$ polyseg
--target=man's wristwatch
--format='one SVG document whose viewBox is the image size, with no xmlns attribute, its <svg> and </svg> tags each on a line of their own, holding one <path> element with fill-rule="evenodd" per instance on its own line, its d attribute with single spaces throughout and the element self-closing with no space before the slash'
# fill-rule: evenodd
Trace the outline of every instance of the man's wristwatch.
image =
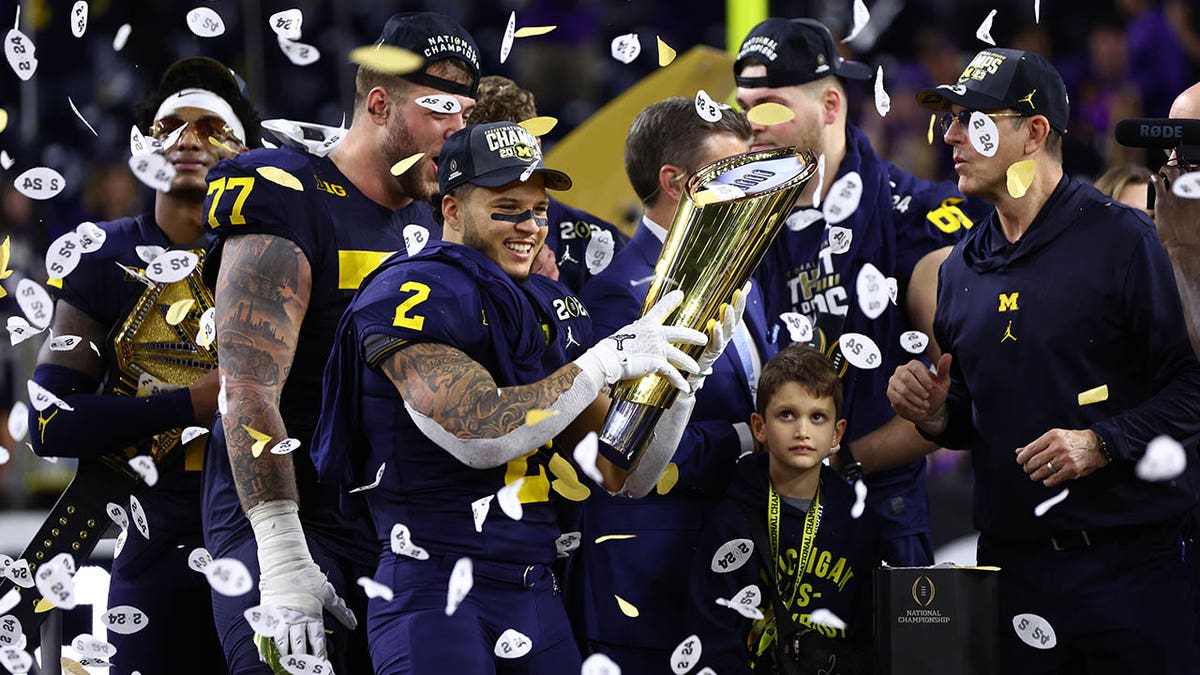
<svg viewBox="0 0 1200 675">
<path fill-rule="evenodd" d="M 1111 463 L 1115 460 L 1104 437 L 1097 432 L 1092 432 L 1095 433 L 1099 443 L 1099 451 L 1105 458 L 1107 462 Z"/>
<path fill-rule="evenodd" d="M 841 474 L 844 480 L 852 484 L 863 478 L 863 472 L 861 463 L 855 460 L 848 440 L 843 439 L 840 444 L 840 448 L 838 453 L 843 461 Z"/>
</svg>

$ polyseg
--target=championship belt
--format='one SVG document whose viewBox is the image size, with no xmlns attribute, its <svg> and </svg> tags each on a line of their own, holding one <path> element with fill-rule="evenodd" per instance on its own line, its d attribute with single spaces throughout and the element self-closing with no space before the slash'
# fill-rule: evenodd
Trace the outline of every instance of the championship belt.
<svg viewBox="0 0 1200 675">
<path fill-rule="evenodd" d="M 688 179 L 657 264 L 643 307 L 642 316 L 665 294 L 677 288 L 686 292 L 681 305 L 665 320 L 665 325 L 684 326 L 704 332 L 710 321 L 719 319 L 720 305 L 731 302 L 734 293 L 746 284 L 784 224 L 802 190 L 818 169 L 811 151 L 799 152 L 793 146 L 742 154 L 715 161 L 700 168 Z M 612 402 L 600 438 L 633 465 L 651 439 L 654 428 L 665 409 L 673 403 L 679 391 L 656 372 L 635 380 L 617 383 L 612 392 Z M 681 345 L 682 351 L 697 359 L 705 346 Z"/>
<path fill-rule="evenodd" d="M 214 305 L 213 295 L 201 280 L 204 251 L 194 250 L 201 258 L 195 269 L 185 279 L 167 284 L 153 282 L 136 270 L 125 268 L 128 273 L 146 286 L 124 320 L 110 335 L 116 362 L 109 375 L 114 395 L 145 396 L 188 386 L 216 366 L 216 344 L 197 345 L 201 315 Z M 77 473 L 19 559 L 27 560 L 32 573 L 42 563 L 63 552 L 71 554 L 78 569 L 89 557 L 112 521 L 107 514 L 107 503 L 127 504 L 130 495 L 148 488 L 127 461 L 137 454 L 149 455 L 163 472 L 183 461 L 185 468 L 201 468 L 207 437 L 195 438 L 179 453 L 182 429 L 177 428 L 157 434 L 120 451 L 97 457 L 80 459 Z M 21 595 L 20 603 L 8 614 L 20 620 L 30 651 L 41 643 L 39 627 L 51 606 L 43 602 L 35 586 L 23 589 L 7 578 L 0 581 L 0 597 L 16 586 Z M 182 320 L 174 326 L 167 322 L 169 307 L 187 299 L 193 301 Z"/>
</svg>

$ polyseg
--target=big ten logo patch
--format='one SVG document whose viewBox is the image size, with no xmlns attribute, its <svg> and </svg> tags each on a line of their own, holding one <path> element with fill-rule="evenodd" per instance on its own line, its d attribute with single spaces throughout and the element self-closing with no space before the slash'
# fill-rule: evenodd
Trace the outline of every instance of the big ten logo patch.
<svg viewBox="0 0 1200 675">
<path fill-rule="evenodd" d="M 579 299 L 573 295 L 555 299 L 552 302 L 557 318 L 564 321 L 574 318 L 584 317 L 589 315 L 587 309 Z"/>
<path fill-rule="evenodd" d="M 540 158 L 540 151 L 535 137 L 522 127 L 514 126 L 507 126 L 487 130 L 484 135 L 489 150 L 497 153 L 499 158 L 504 159 L 513 157 L 526 161 L 531 161 Z"/>
<path fill-rule="evenodd" d="M 315 176 L 317 189 L 339 197 L 346 197 L 347 193 L 344 187 L 338 184 L 334 184 Z"/>
<path fill-rule="evenodd" d="M 988 76 L 996 73 L 1001 65 L 1005 60 L 1006 56 L 986 50 L 979 53 L 964 70 L 957 82 L 964 82 L 969 80 L 982 81 Z"/>
<path fill-rule="evenodd" d="M 581 220 L 569 220 L 560 222 L 559 227 L 560 231 L 559 236 L 561 240 L 590 238 L 592 234 L 603 230 L 600 226 Z"/>
<path fill-rule="evenodd" d="M 817 313 L 844 315 L 848 314 L 848 294 L 841 281 L 841 273 L 835 271 L 832 262 L 833 253 L 827 241 L 823 244 L 816 260 L 789 271 L 788 285 L 791 293 L 791 304 L 795 311 L 805 315 Z"/>
</svg>

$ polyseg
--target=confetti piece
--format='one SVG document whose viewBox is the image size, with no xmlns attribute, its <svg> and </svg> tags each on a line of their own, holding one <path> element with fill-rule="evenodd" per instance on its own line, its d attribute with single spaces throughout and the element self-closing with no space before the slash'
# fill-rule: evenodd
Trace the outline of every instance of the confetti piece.
<svg viewBox="0 0 1200 675">
<path fill-rule="evenodd" d="M 859 519 L 864 513 L 866 504 L 865 500 L 868 492 L 868 489 L 863 480 L 859 479 L 854 482 L 854 489 L 856 497 L 855 501 L 851 509 L 851 515 L 852 519 Z"/>
<path fill-rule="evenodd" d="M 291 63 L 298 66 L 308 66 L 320 59 L 321 53 L 315 46 L 287 39 L 281 36 L 276 39 L 281 50 Z"/>
<path fill-rule="evenodd" d="M 1108 400 L 1109 393 L 1107 383 L 1079 393 L 1077 396 L 1078 405 L 1082 406 L 1102 402 Z"/>
<path fill-rule="evenodd" d="M 151 619 L 141 610 L 127 604 L 111 608 L 101 615 L 101 621 L 108 630 L 123 635 L 127 635 L 135 633 L 146 627 Z M 248 571 L 245 577 L 249 578 Z"/>
<path fill-rule="evenodd" d="M 519 492 L 525 481 L 525 477 L 520 477 L 513 482 L 500 489 L 496 494 L 497 500 L 502 510 L 510 519 L 520 521 L 523 516 L 523 508 L 519 499 Z"/>
<path fill-rule="evenodd" d="M 425 156 L 425 152 L 418 152 L 395 163 L 390 169 L 391 175 L 396 176 L 401 175 L 418 163 Z"/>
<path fill-rule="evenodd" d="M 702 645 L 700 639 L 697 635 L 690 635 L 679 644 L 673 651 L 670 659 L 672 671 L 675 675 L 684 675 L 694 667 L 698 662 L 702 653 Z"/>
<path fill-rule="evenodd" d="M 32 588 L 35 584 L 28 562 L 24 559 L 18 559 L 8 566 L 4 573 L 4 576 L 18 586 L 25 588 Z"/>
<path fill-rule="evenodd" d="M 181 442 L 185 445 L 189 443 L 194 439 L 203 434 L 209 433 L 209 429 L 199 426 L 191 426 L 184 428 L 181 434 Z"/>
<path fill-rule="evenodd" d="M 28 430 L 28 406 L 22 401 L 16 401 L 10 410 L 7 424 L 9 435 L 16 442 L 21 442 L 25 437 Z"/>
<path fill-rule="evenodd" d="M 205 570 L 205 575 L 211 587 L 220 594 L 230 597 L 238 597 L 250 591 L 254 587 L 255 582 L 245 565 L 239 560 L 232 558 L 219 558 L 213 560 Z"/>
<path fill-rule="evenodd" d="M 636 618 L 641 614 L 636 606 L 617 595 L 614 595 L 620 610 L 623 614 L 631 618 Z"/>
<path fill-rule="evenodd" d="M 621 675 L 621 668 L 606 655 L 598 652 L 592 654 L 584 660 L 582 664 L 581 675 Z"/>
<path fill-rule="evenodd" d="M 973 112 L 968 123 L 968 137 L 972 147 L 984 157 L 993 157 L 998 150 L 999 132 L 995 121 L 989 116 L 980 112 Z"/>
<path fill-rule="evenodd" d="M 8 114 L 6 110 L 0 107 L 0 134 L 6 129 L 8 122 Z"/>
<path fill-rule="evenodd" d="M 106 240 L 107 234 L 104 229 L 89 221 L 81 222 L 76 228 L 75 232 L 78 236 L 81 253 L 91 253 L 100 249 Z"/>
<path fill-rule="evenodd" d="M 168 325 L 175 326 L 179 324 L 186 318 L 188 313 L 195 304 L 194 299 L 186 298 L 175 302 L 171 304 L 166 314 L 166 321 Z"/>
<path fill-rule="evenodd" d="M 1036 169 L 1036 164 L 1035 160 L 1025 160 L 1016 162 L 1009 167 L 1007 171 L 1007 188 L 1010 195 L 1014 198 L 1018 199 L 1023 197 L 1032 183 Z"/>
<path fill-rule="evenodd" d="M 898 305 L 898 283 L 895 277 L 885 277 L 885 283 L 889 299 L 893 305 Z"/>
<path fill-rule="evenodd" d="M 88 21 L 89 7 L 86 0 L 78 0 L 73 5 L 70 16 L 71 30 L 74 37 L 81 38 L 85 33 Z"/>
<path fill-rule="evenodd" d="M 163 381 L 148 372 L 144 372 L 139 376 L 137 396 L 148 396 L 176 390 L 181 387 Z"/>
<path fill-rule="evenodd" d="M 912 354 L 923 354 L 929 342 L 929 337 L 925 334 L 919 331 L 905 331 L 900 337 L 900 343 L 903 349 Z"/>
<path fill-rule="evenodd" d="M 210 144 L 223 150 L 230 154 L 238 155 L 238 151 L 232 148 L 226 144 L 209 135 L 208 140 Z M 264 167 L 268 169 L 272 167 Z M 289 184 L 288 187 L 292 187 Z"/>
<path fill-rule="evenodd" d="M 886 309 L 889 303 L 888 292 L 884 275 L 870 262 L 863 264 L 856 278 L 855 287 L 859 309 L 867 318 L 873 320 L 879 317 Z"/>
<path fill-rule="evenodd" d="M 304 188 L 300 180 L 293 175 L 286 171 L 277 167 L 269 166 L 257 167 L 257 173 L 268 180 L 281 186 L 289 188 L 293 190 L 302 192 Z"/>
<path fill-rule="evenodd" d="M 632 63 L 641 54 L 641 46 L 639 36 L 635 33 L 629 33 L 615 37 L 611 42 L 610 47 L 611 54 L 614 59 L 626 64 Z"/>
<path fill-rule="evenodd" d="M 136 177 L 145 185 L 159 192 L 169 192 L 171 185 L 176 173 L 174 165 L 162 154 L 146 154 L 137 156 L 131 156 L 128 161 L 129 167 Z"/>
<path fill-rule="evenodd" d="M 148 264 L 163 254 L 165 250 L 163 247 L 151 245 L 139 245 L 135 247 L 135 252 L 139 259 Z"/>
<path fill-rule="evenodd" d="M 551 484 L 551 488 L 563 497 L 571 501 L 578 502 L 585 501 L 591 494 L 590 489 L 578 481 L 578 479 L 572 480 L 564 479 L 560 478 L 555 480 Z"/>
<path fill-rule="evenodd" d="M 600 544 L 609 541 L 623 540 L 636 538 L 637 534 L 614 534 L 610 535 L 604 535 L 599 537 L 594 540 L 594 544 Z"/>
<path fill-rule="evenodd" d="M 817 186 L 813 194 L 813 209 L 820 208 L 821 197 L 823 193 L 823 189 L 826 169 L 826 158 L 823 152 L 818 158 L 817 163 L 817 167 L 818 181 Z"/>
<path fill-rule="evenodd" d="M 477 532 L 482 532 L 483 525 L 490 510 L 491 501 L 495 498 L 495 495 L 490 495 L 473 501 L 471 505 L 474 525 Z"/>
<path fill-rule="evenodd" d="M 990 33 L 994 17 L 997 13 L 997 9 L 992 9 L 980 25 L 975 34 L 978 39 L 992 46 L 995 46 L 995 42 Z"/>
<path fill-rule="evenodd" d="M 98 134 L 95 129 L 87 120 L 79 110 L 69 95 L 68 97 L 68 102 L 71 109 L 76 116 L 94 135 L 98 137 Z"/>
<path fill-rule="evenodd" d="M 1034 0 L 1034 4 L 1035 24 L 1040 23 L 1040 0 Z"/>
<path fill-rule="evenodd" d="M 29 323 L 40 330 L 46 329 L 50 324 L 52 317 L 53 302 L 48 293 L 41 285 L 27 278 L 19 280 L 16 291 L 16 298 L 19 306 Z"/>
<path fill-rule="evenodd" d="M 1051 649 L 1055 647 L 1057 642 L 1054 628 L 1043 618 L 1035 614 L 1026 613 L 1015 615 L 1012 620 L 1013 628 L 1019 638 L 1028 645 L 1037 649 Z"/>
<path fill-rule="evenodd" d="M 737 538 L 724 543 L 716 551 L 710 563 L 710 569 L 716 573 L 726 573 L 734 571 L 743 566 L 752 556 L 754 549 L 754 544 L 751 539 L 743 538 Z"/>
<path fill-rule="evenodd" d="M 254 441 L 251 450 L 254 458 L 259 457 L 265 448 L 266 444 L 271 440 L 271 436 L 262 432 L 256 430 L 242 423 L 242 428 Z"/>
<path fill-rule="evenodd" d="M 48 167 L 35 167 L 27 170 L 13 180 L 13 187 L 24 196 L 35 201 L 50 199 L 59 194 L 65 187 L 65 180 L 61 174 L 55 170 Z"/>
<path fill-rule="evenodd" d="M 23 342 L 43 332 L 43 329 L 37 329 L 30 325 L 27 320 L 22 317 L 14 316 L 8 317 L 6 327 L 10 337 L 10 343 L 14 346 Z"/>
<path fill-rule="evenodd" d="M 189 568 L 197 572 L 204 573 L 208 566 L 212 563 L 213 559 L 210 553 L 204 547 L 198 547 L 189 552 L 188 563 Z"/>
<path fill-rule="evenodd" d="M 0 663 L 11 673 L 26 673 L 31 670 L 33 663 L 32 656 L 24 650 L 14 646 L 7 646 L 0 649 Z M 35 613 L 41 613 L 54 608 L 42 598 L 35 609 Z M 42 609 L 43 605 L 48 605 L 47 609 Z"/>
<path fill-rule="evenodd" d="M 202 348 L 207 348 L 211 346 L 216 337 L 215 318 L 215 308 L 211 307 L 201 315 L 198 325 L 198 332 L 196 338 L 196 345 Z"/>
<path fill-rule="evenodd" d="M 420 560 L 425 560 L 429 558 L 429 554 L 424 548 L 417 545 L 413 542 L 408 527 L 400 523 L 393 524 L 390 541 L 392 552 L 398 555 L 405 555 Z"/>
<path fill-rule="evenodd" d="M 33 380 L 27 380 L 27 386 L 31 404 L 39 412 L 44 411 L 52 405 L 71 412 L 73 408 L 41 386 Z"/>
<path fill-rule="evenodd" d="M 512 47 L 515 36 L 516 13 L 513 10 L 508 20 L 500 49 L 500 63 L 503 64 L 508 57 Z"/>
<path fill-rule="evenodd" d="M 120 556 L 128 536 L 128 530 L 122 530 L 115 539 L 113 558 L 115 559 Z"/>
<path fill-rule="evenodd" d="M 656 36 L 658 51 L 658 63 L 660 67 L 664 67 L 673 62 L 677 55 L 676 50 L 671 47 L 658 36 Z"/>
<path fill-rule="evenodd" d="M 272 31 L 277 35 L 288 40 L 299 40 L 302 34 L 303 15 L 300 9 L 295 8 L 273 13 L 268 20 L 268 24 Z"/>
<path fill-rule="evenodd" d="M 679 478 L 679 469 L 677 464 L 670 461 L 657 481 L 656 488 L 657 493 L 661 495 L 666 495 L 673 489 L 678 482 Z"/>
<path fill-rule="evenodd" d="M 556 540 L 555 544 L 558 558 L 564 558 L 569 557 L 570 553 L 577 550 L 582 540 L 581 532 L 575 531 L 561 534 Z"/>
<path fill-rule="evenodd" d="M 598 484 L 602 485 L 605 479 L 596 465 L 598 454 L 598 435 L 594 432 L 590 432 L 573 448 L 572 457 L 574 461 L 591 480 Z"/>
<path fill-rule="evenodd" d="M 85 633 L 77 636 L 72 640 L 71 644 L 72 648 L 82 656 L 88 659 L 111 659 L 117 649 L 112 645 L 93 636 Z"/>
<path fill-rule="evenodd" d="M 830 245 L 830 251 L 832 254 L 839 255 L 847 252 L 850 248 L 853 238 L 853 232 L 850 228 L 836 227 L 829 228 L 827 237 Z M 830 202 L 826 202 L 827 206 Z M 882 278 L 882 274 L 878 275 Z"/>
<path fill-rule="evenodd" d="M 405 245 L 406 252 L 410 257 L 415 255 L 421 251 L 430 239 L 429 230 L 422 225 L 410 223 L 404 227 L 402 233 Z"/>
<path fill-rule="evenodd" d="M 358 47 L 351 51 L 349 57 L 352 62 L 377 72 L 389 74 L 402 75 L 419 70 L 424 64 L 424 60 L 420 55 L 405 49 L 388 45 Z"/>
<path fill-rule="evenodd" d="M 326 675 L 333 672 L 332 666 L 329 661 L 318 656 L 307 654 L 291 654 L 280 658 L 280 664 L 286 672 L 292 675 Z"/>
<path fill-rule="evenodd" d="M 861 177 L 857 171 L 850 171 L 832 184 L 822 210 L 825 221 L 830 225 L 836 225 L 847 219 L 856 211 L 860 204 L 863 191 L 863 185 Z"/>
<path fill-rule="evenodd" d="M 90 675 L 90 673 L 86 670 L 82 664 L 68 657 L 60 657 L 60 664 L 64 673 L 68 675 Z"/>
<path fill-rule="evenodd" d="M 546 34 L 555 30 L 557 26 L 552 25 L 548 26 L 528 26 L 517 29 L 514 33 L 514 38 L 523 38 L 534 37 Z"/>
<path fill-rule="evenodd" d="M 698 115 L 704 120 L 711 123 L 715 123 L 721 120 L 723 114 L 721 108 L 711 98 L 704 89 L 698 90 L 694 99 L 694 107 Z"/>
<path fill-rule="evenodd" d="M 1193 171 L 1181 174 L 1171 184 L 1171 191 L 1175 196 L 1186 199 L 1200 199 L 1200 172 Z"/>
<path fill-rule="evenodd" d="M 885 117 L 890 110 L 891 106 L 891 98 L 884 88 L 883 77 L 883 69 L 880 65 L 877 70 L 874 88 L 874 96 L 876 109 L 881 117 Z M 856 6 L 862 2 L 862 0 L 856 0 Z"/>
<path fill-rule="evenodd" d="M 298 439 L 292 438 L 285 438 L 270 449 L 270 454 L 281 455 L 289 454 L 301 447 L 302 443 Z"/>
<path fill-rule="evenodd" d="M 585 263 L 590 273 L 596 275 L 606 269 L 614 257 L 615 245 L 612 233 L 607 230 L 598 230 L 591 235 L 585 250 Z"/>
<path fill-rule="evenodd" d="M 145 539 L 149 540 L 150 536 L 148 521 L 144 509 L 135 495 L 130 495 L 130 517 L 132 522 L 138 531 Z"/>
<path fill-rule="evenodd" d="M 63 565 L 51 561 L 38 567 L 35 577 L 37 590 L 42 594 L 45 600 L 51 603 L 54 607 L 66 610 L 73 609 L 77 603 L 74 590 L 74 582 L 71 575 Z"/>
<path fill-rule="evenodd" d="M 825 626 L 839 630 L 845 630 L 847 626 L 843 620 L 830 610 L 823 608 L 812 611 L 808 620 L 813 624 Z"/>
<path fill-rule="evenodd" d="M 854 0 L 853 9 L 853 22 L 850 34 L 842 40 L 842 43 L 847 43 L 855 39 L 861 33 L 868 23 L 870 18 L 870 13 L 863 0 Z"/>
<path fill-rule="evenodd" d="M 31 39 L 15 27 L 7 32 L 5 39 L 5 54 L 11 68 L 22 81 L 28 81 L 36 72 L 38 65 L 38 60 L 35 55 L 37 49 Z"/>
<path fill-rule="evenodd" d="M 7 464 L 11 458 L 11 452 L 6 448 L 0 446 L 0 466 Z"/>
<path fill-rule="evenodd" d="M 791 342 L 796 343 L 806 343 L 812 340 L 813 336 L 813 326 L 810 320 L 804 315 L 794 312 L 785 312 L 780 315 L 780 319 L 784 324 L 788 331 Z"/>
<path fill-rule="evenodd" d="M 172 283 L 186 278 L 196 267 L 199 261 L 198 255 L 190 251 L 180 250 L 171 250 L 156 258 L 146 266 L 146 275 L 150 280 L 161 283 Z"/>
<path fill-rule="evenodd" d="M 456 561 L 449 579 L 445 612 L 447 616 L 453 615 L 473 586 L 473 564 L 470 558 L 464 557 Z"/>
<path fill-rule="evenodd" d="M 125 45 L 131 32 L 131 25 L 127 23 L 121 25 L 115 34 L 112 46 L 114 52 L 120 52 Z"/>
<path fill-rule="evenodd" d="M 227 397 L 226 378 L 223 374 L 219 375 L 220 383 L 217 400 L 219 412 L 224 416 L 227 412 Z"/>
<path fill-rule="evenodd" d="M 392 589 L 386 585 L 378 582 L 367 576 L 362 576 L 357 579 L 357 583 L 362 587 L 367 597 L 372 599 L 379 598 L 389 602 L 393 600 L 394 596 Z"/>
<path fill-rule="evenodd" d="M 1053 497 L 1042 502 L 1035 507 L 1034 512 L 1036 517 L 1040 517 L 1042 516 L 1059 503 L 1065 500 L 1069 494 L 1069 488 L 1064 488 L 1063 490 Z"/>
<path fill-rule="evenodd" d="M 257 605 L 244 610 L 243 615 L 247 622 L 257 635 L 274 636 L 284 625 L 284 618 L 279 608 L 263 605 Z"/>
<path fill-rule="evenodd" d="M 225 31 L 225 26 L 223 21 L 216 11 L 207 7 L 197 7 L 188 12 L 186 19 L 187 24 L 192 33 L 200 37 L 207 38 L 221 36 Z"/>
<path fill-rule="evenodd" d="M 789 122 L 795 117 L 795 113 L 789 108 L 776 102 L 766 102 L 753 106 L 747 113 L 747 117 L 751 123 L 759 125 L 767 126 Z"/>
<path fill-rule="evenodd" d="M 550 116 L 538 116 L 524 120 L 518 124 L 536 137 L 540 137 L 546 135 L 558 124 L 558 119 Z"/>
<path fill-rule="evenodd" d="M 1181 444 L 1169 436 L 1161 435 L 1151 440 L 1146 446 L 1145 453 L 1135 466 L 1135 473 L 1139 479 L 1153 482 L 1173 480 L 1184 472 L 1187 464 L 1187 453 Z"/>
<path fill-rule="evenodd" d="M 15 160 L 5 151 L 0 151 L 0 167 L 7 171 L 14 164 Z M 1 294 L 0 297 L 4 297 Z"/>
<path fill-rule="evenodd" d="M 559 414 L 559 411 L 555 410 L 534 409 L 527 412 L 525 418 L 525 426 L 534 426 L 544 420 L 555 416 Z"/>
<path fill-rule="evenodd" d="M 128 462 L 132 469 L 140 476 L 147 485 L 152 487 L 156 484 L 159 477 L 156 464 L 152 458 L 146 455 L 138 455 L 129 459 Z"/>
<path fill-rule="evenodd" d="M 497 657 L 509 659 L 521 658 L 532 650 L 532 642 L 530 638 L 522 633 L 511 628 L 506 630 L 501 634 L 494 647 L 494 653 Z"/>
<path fill-rule="evenodd" d="M 929 145 L 932 145 L 934 141 L 934 128 L 937 117 L 936 114 L 931 113 L 927 133 L 927 140 Z"/>
<path fill-rule="evenodd" d="M 372 483 L 354 488 L 348 491 L 352 494 L 369 490 L 376 488 L 380 484 L 386 468 L 386 463 L 382 463 L 376 472 L 375 478 Z"/>
<path fill-rule="evenodd" d="M 731 599 L 717 598 L 715 602 L 721 606 L 727 607 L 752 620 L 759 620 L 764 618 L 762 611 L 758 608 L 762 601 L 761 592 L 756 585 L 752 584 L 739 590 Z"/>
<path fill-rule="evenodd" d="M 456 96 L 436 94 L 423 96 L 413 100 L 416 104 L 437 113 L 444 114 L 454 114 L 462 111 L 462 105 Z"/>
<path fill-rule="evenodd" d="M 874 341 L 868 336 L 858 333 L 844 333 L 839 339 L 840 348 L 847 361 L 855 367 L 866 370 L 878 368 L 882 362 L 880 350 Z"/>
</svg>

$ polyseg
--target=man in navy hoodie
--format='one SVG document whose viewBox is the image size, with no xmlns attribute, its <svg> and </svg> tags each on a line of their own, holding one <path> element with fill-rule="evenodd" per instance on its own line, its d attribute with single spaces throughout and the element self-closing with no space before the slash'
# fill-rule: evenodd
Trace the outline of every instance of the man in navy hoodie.
<svg viewBox="0 0 1200 675">
<path fill-rule="evenodd" d="M 979 563 L 1001 566 L 1000 608 L 1005 626 L 1000 673 L 1195 673 L 1200 666 L 1195 653 L 1193 595 L 1180 552 L 1180 526 L 1196 500 L 1190 473 L 1153 482 L 1139 478 L 1134 468 L 1156 435 L 1184 439 L 1200 432 L 1200 366 L 1190 347 L 1169 261 L 1144 213 L 1116 203 L 1062 173 L 1061 142 L 1068 118 L 1068 99 L 1060 75 L 1037 54 L 1006 49 L 980 51 L 955 84 L 920 91 L 919 103 L 941 112 L 946 143 L 951 144 L 961 192 L 993 201 L 996 209 L 956 247 L 941 269 L 934 332 L 943 352 L 935 373 L 916 360 L 895 371 L 888 394 L 897 412 L 945 447 L 971 449 L 976 478 L 975 523 L 980 530 Z"/>
</svg>

